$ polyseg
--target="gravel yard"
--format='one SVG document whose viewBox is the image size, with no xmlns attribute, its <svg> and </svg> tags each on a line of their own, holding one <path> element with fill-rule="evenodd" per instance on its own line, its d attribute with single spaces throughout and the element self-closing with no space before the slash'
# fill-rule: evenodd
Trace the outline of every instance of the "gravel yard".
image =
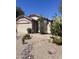
<svg viewBox="0 0 79 59">
<path fill-rule="evenodd" d="M 30 34 L 32 38 L 33 39 L 27 40 L 25 41 L 32 45 L 33 49 L 32 47 L 31 54 L 34 58 L 35 59 L 62 59 L 62 46 L 56 45 L 57 44 L 53 44 L 49 42 L 48 43 L 48 38 L 49 40 L 51 35 L 47 34 L 41 35 L 43 34 L 37 34 L 39 33 L 35 34 Z M 21 38 L 23 37 L 19 36 L 18 40 L 16 40 L 16 55 L 17 59 L 22 59 L 22 58 L 21 54 L 23 49 L 28 46 L 27 45 L 27 44 L 22 45 L 24 44 L 22 44 L 22 39 Z"/>
</svg>

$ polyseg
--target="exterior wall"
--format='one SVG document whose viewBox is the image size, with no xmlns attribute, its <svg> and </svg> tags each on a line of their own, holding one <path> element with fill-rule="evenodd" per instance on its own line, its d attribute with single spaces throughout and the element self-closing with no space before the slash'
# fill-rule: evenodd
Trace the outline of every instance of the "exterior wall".
<svg viewBox="0 0 79 59">
<path fill-rule="evenodd" d="M 44 27 L 43 25 L 44 29 L 44 32 L 47 33 L 48 33 L 47 30 L 47 22 L 48 21 L 44 20 Z"/>
<path fill-rule="evenodd" d="M 40 34 L 40 23 L 38 21 L 38 31 Z"/>
<path fill-rule="evenodd" d="M 37 17 L 31 17 L 32 19 L 36 20 L 40 19 Z"/>
<path fill-rule="evenodd" d="M 44 23 L 43 24 L 41 24 L 39 22 L 36 21 L 38 20 L 38 17 L 30 17 L 35 20 L 30 20 L 26 18 L 21 18 L 18 21 L 16 25 L 17 25 L 17 31 L 19 35 L 26 34 L 29 33 L 27 31 L 28 28 L 31 28 L 34 33 L 40 32 L 40 29 L 42 29 L 41 26 L 43 27 L 44 33 L 51 33 L 51 31 L 50 31 L 51 22 L 48 22 L 47 20 L 44 20 Z M 33 21 L 35 21 L 33 22 Z M 37 22 L 37 23 L 36 23 Z M 38 23 L 38 24 L 37 24 Z"/>
<path fill-rule="evenodd" d="M 41 33 L 39 32 L 43 31 L 43 33 L 47 33 L 47 20 L 44 20 L 44 22 L 39 22 L 38 25 L 38 32 Z"/>
<path fill-rule="evenodd" d="M 28 32 L 27 33 L 27 28 L 31 28 L 32 30 L 32 22 L 27 19 L 23 18 L 21 19 L 20 18 L 18 23 L 17 22 L 17 27 L 18 35 L 27 34 Z M 22 20 L 21 22 L 20 20 Z"/>
<path fill-rule="evenodd" d="M 47 26 L 47 33 L 51 33 L 51 32 L 50 29 L 51 31 L 50 25 L 51 27 L 51 22 L 49 22 Z"/>
</svg>

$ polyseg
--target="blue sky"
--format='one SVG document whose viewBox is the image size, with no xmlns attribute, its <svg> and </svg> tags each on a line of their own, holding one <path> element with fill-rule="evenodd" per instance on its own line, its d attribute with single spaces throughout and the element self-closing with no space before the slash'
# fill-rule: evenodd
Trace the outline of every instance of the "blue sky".
<svg viewBox="0 0 79 59">
<path fill-rule="evenodd" d="M 50 19 L 54 18 L 52 17 L 55 16 L 55 12 L 59 17 L 61 15 L 58 9 L 59 6 L 61 2 L 61 0 L 16 0 L 16 6 L 21 8 L 25 13 L 25 15 L 36 14 L 38 14 L 48 18 Z"/>
</svg>

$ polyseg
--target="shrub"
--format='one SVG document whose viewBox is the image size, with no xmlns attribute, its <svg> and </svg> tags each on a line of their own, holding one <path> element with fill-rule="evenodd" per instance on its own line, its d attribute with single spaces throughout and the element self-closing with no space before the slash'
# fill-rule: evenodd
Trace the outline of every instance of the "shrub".
<svg viewBox="0 0 79 59">
<path fill-rule="evenodd" d="M 30 35 L 29 34 L 25 34 L 22 39 L 23 45 L 25 42 L 25 40 L 31 39 Z"/>
<path fill-rule="evenodd" d="M 61 45 L 62 43 L 62 37 L 60 36 L 53 36 L 53 43 L 55 43 Z"/>
<path fill-rule="evenodd" d="M 48 42 L 53 42 L 53 39 L 48 39 Z"/>
<path fill-rule="evenodd" d="M 29 28 L 27 29 L 28 33 L 31 33 L 32 32 L 31 28 Z"/>
<path fill-rule="evenodd" d="M 52 24 L 51 27 L 51 32 L 53 35 L 62 36 L 62 22 L 61 17 L 55 17 L 55 19 Z"/>
<path fill-rule="evenodd" d="M 26 34 L 22 37 L 25 39 L 31 39 L 30 35 L 28 34 Z"/>
</svg>

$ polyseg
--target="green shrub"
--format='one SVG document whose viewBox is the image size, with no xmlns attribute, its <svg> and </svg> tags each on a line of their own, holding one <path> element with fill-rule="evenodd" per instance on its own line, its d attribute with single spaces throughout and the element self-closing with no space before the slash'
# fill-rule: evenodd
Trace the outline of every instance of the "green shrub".
<svg viewBox="0 0 79 59">
<path fill-rule="evenodd" d="M 53 42 L 53 39 L 48 39 L 48 42 Z"/>
<path fill-rule="evenodd" d="M 25 39 L 31 39 L 30 35 L 28 34 L 26 34 L 22 37 Z"/>
<path fill-rule="evenodd" d="M 53 20 L 51 27 L 51 32 L 53 35 L 62 36 L 62 22 L 61 17 L 57 17 L 56 15 L 54 22 Z"/>
<path fill-rule="evenodd" d="M 25 44 L 25 40 L 31 39 L 30 35 L 29 34 L 25 34 L 22 39 L 23 44 Z"/>
<path fill-rule="evenodd" d="M 60 36 L 53 36 L 53 43 L 55 43 L 61 45 L 62 43 L 62 37 Z"/>
<path fill-rule="evenodd" d="M 29 28 L 27 29 L 28 33 L 31 33 L 32 32 L 31 28 Z"/>
<path fill-rule="evenodd" d="M 58 44 L 62 44 L 62 18 L 59 16 L 55 16 L 51 25 L 51 32 L 53 36 L 49 38 L 52 38 L 54 43 Z"/>
</svg>

